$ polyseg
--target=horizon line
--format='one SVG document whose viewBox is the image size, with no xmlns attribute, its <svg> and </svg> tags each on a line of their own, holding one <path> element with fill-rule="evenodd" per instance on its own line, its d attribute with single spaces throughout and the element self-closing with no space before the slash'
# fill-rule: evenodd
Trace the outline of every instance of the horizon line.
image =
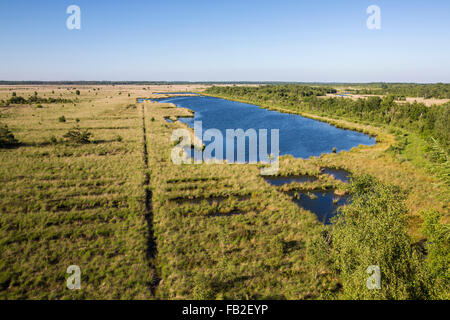
<svg viewBox="0 0 450 320">
<path fill-rule="evenodd" d="M 281 84 L 450 84 L 450 83 L 441 81 L 435 82 L 406 82 L 396 81 L 392 82 L 388 81 L 365 81 L 361 82 L 345 81 L 294 81 L 272 80 L 255 81 L 253 80 L 236 80 L 210 81 L 206 80 L 202 81 L 180 80 L 0 80 L 0 85 L 21 84 L 106 84 L 104 83 L 111 84 L 272 84 L 276 83 Z"/>
</svg>

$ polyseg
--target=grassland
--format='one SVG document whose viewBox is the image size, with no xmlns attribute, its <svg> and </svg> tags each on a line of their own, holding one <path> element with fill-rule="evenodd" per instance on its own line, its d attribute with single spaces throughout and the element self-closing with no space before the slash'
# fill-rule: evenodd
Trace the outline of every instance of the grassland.
<svg viewBox="0 0 450 320">
<path fill-rule="evenodd" d="M 142 119 L 136 107 L 126 107 L 131 99 L 113 88 L 80 88 L 81 95 L 77 96 L 74 89 L 50 87 L 27 88 L 13 88 L 17 95 L 32 95 L 35 90 L 41 96 L 63 96 L 75 102 L 70 104 L 48 104 L 39 109 L 34 105 L 21 105 L 2 108 L 0 120 L 8 125 L 22 145 L 13 148 L 1 150 L 0 246 L 1 298 L 46 298 L 50 299 L 71 298 L 151 298 L 150 289 L 154 276 L 154 267 L 147 257 L 149 230 L 146 218 L 142 146 Z M 60 141 L 65 133 L 76 124 L 93 133 L 92 144 L 72 145 Z M 82 273 L 82 290 L 69 291 L 65 286 L 66 270 L 69 265 L 80 265 Z M 11 96 L 11 91 L 2 88 L 1 96 Z M 57 119 L 64 114 L 66 122 L 61 122 Z"/>
<path fill-rule="evenodd" d="M 386 183 L 392 183 L 400 187 L 406 193 L 410 219 L 410 230 L 412 237 L 418 241 L 424 239 L 419 230 L 421 223 L 420 213 L 425 210 L 434 209 L 444 213 L 443 222 L 446 223 L 450 222 L 450 214 L 449 210 L 450 200 L 449 186 L 437 175 L 431 174 L 436 167 L 426 159 L 423 142 L 416 134 L 394 128 L 373 125 L 367 121 L 350 121 L 341 117 L 330 117 L 324 114 L 315 114 L 303 112 L 281 107 L 270 103 L 259 104 L 261 107 L 282 112 L 302 115 L 302 116 L 326 122 L 340 128 L 349 129 L 366 133 L 376 137 L 377 144 L 371 147 L 361 146 L 353 149 L 348 152 L 344 151 L 337 154 L 324 154 L 318 158 L 313 157 L 305 162 L 314 163 L 318 166 L 342 168 L 348 170 L 356 175 L 369 174 Z M 304 160 L 290 158 L 288 164 L 283 162 L 280 166 L 281 174 L 289 173 L 291 167 L 299 166 Z M 400 153 L 395 153 L 390 150 L 404 140 L 405 138 L 409 141 Z M 213 96 L 249 103 L 254 101 L 217 94 Z"/>
<path fill-rule="evenodd" d="M 34 105 L 14 105 L 1 108 L 0 122 L 7 124 L 21 144 L 13 148 L 0 150 L 1 165 L 0 232 L 0 298 L 62 299 L 66 298 L 203 299 L 312 299 L 329 297 L 339 290 L 339 280 L 325 268 L 320 270 L 311 261 L 306 248 L 310 239 L 322 233 L 325 228 L 311 212 L 298 208 L 283 191 L 267 184 L 259 174 L 259 165 L 173 164 L 170 160 L 172 130 L 186 126 L 179 122 L 167 123 L 164 119 L 192 115 L 190 111 L 173 105 L 147 101 L 136 104 L 136 97 L 152 97 L 152 92 L 173 91 L 201 91 L 205 86 L 59 86 L 0 87 L 0 99 L 6 100 L 14 91 L 19 96 L 31 96 L 36 91 L 39 96 L 69 98 L 73 103 L 52 103 L 39 108 Z M 321 167 L 344 168 L 356 175 L 367 173 L 399 186 L 408 194 L 407 204 L 410 218 L 410 231 L 417 241 L 423 238 L 419 231 L 421 210 L 432 208 L 448 213 L 448 190 L 442 182 L 424 169 L 387 151 L 396 141 L 394 136 L 382 128 L 314 115 L 305 115 L 343 127 L 367 132 L 377 137 L 377 146 L 355 148 L 350 151 L 324 155 L 306 160 L 285 156 L 280 159 L 280 175 L 305 174 L 317 176 Z M 76 124 L 92 133 L 91 143 L 80 145 L 67 144 L 60 139 Z M 82 290 L 70 291 L 65 286 L 66 268 L 71 264 L 80 265 L 82 273 Z M 346 188 L 327 175 L 309 187 L 316 189 L 331 187 Z M 63 114 L 66 122 L 58 121 Z"/>
</svg>

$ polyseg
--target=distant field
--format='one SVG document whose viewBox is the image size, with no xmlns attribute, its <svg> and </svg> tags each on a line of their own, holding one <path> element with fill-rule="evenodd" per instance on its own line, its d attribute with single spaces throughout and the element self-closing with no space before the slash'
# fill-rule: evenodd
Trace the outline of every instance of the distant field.
<svg viewBox="0 0 450 320">
<path fill-rule="evenodd" d="M 450 102 L 450 99 L 443 99 L 431 98 L 427 99 L 420 97 L 415 98 L 411 97 L 407 97 L 406 96 L 405 101 L 397 101 L 400 103 L 408 103 L 406 102 L 412 103 L 416 102 L 419 103 L 423 103 L 428 106 L 435 105 L 433 104 L 440 105 Z M 344 97 L 353 99 L 354 100 L 361 99 L 359 98 L 365 99 L 371 96 L 374 96 L 383 97 L 383 95 L 378 95 L 356 94 L 345 94 L 345 96 Z M 327 94 L 326 97 L 341 97 L 343 93 L 339 93 L 337 94 Z"/>
</svg>

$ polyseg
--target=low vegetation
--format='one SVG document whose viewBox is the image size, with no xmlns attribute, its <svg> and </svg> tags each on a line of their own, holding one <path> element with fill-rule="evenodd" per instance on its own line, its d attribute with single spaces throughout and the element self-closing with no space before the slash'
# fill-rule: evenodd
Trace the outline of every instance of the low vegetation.
<svg viewBox="0 0 450 320">
<path fill-rule="evenodd" d="M 86 129 L 82 129 L 77 125 L 71 129 L 63 136 L 65 139 L 67 143 L 81 144 L 85 144 L 90 143 L 90 138 L 92 134 Z"/>
<path fill-rule="evenodd" d="M 406 125 L 377 126 L 366 115 L 353 119 L 323 111 L 311 112 L 307 116 L 341 127 L 376 135 L 377 144 L 305 159 L 284 156 L 280 158 L 280 176 L 311 175 L 318 180 L 279 187 L 270 186 L 259 174 L 260 165 L 174 164 L 169 160 L 173 143 L 170 139 L 174 129 L 188 127 L 175 119 L 192 116 L 192 111 L 172 105 L 148 101 L 137 103 L 136 97 L 149 97 L 150 92 L 197 91 L 197 87 L 173 87 L 86 85 L 61 85 L 43 87 L 25 86 L 0 90 L 0 99 L 7 101 L 13 96 L 61 97 L 78 103 L 44 102 L 45 108 L 35 109 L 36 102 L 10 105 L 0 109 L 0 117 L 20 143 L 16 148 L 2 148 L 0 154 L 0 299 L 320 299 L 324 298 L 403 299 L 448 298 L 449 273 L 448 188 L 437 176 L 401 157 L 416 155 L 412 149 L 424 138 L 403 116 L 394 119 Z M 293 191 L 306 193 L 331 188 L 342 194 L 351 193 L 355 201 L 343 209 L 330 227 L 322 225 L 313 213 L 298 207 L 287 193 Z M 301 86 L 285 89 L 279 101 L 268 101 L 257 89 L 249 90 L 248 100 L 260 95 L 265 107 L 283 106 L 285 112 L 300 113 L 296 104 L 285 106 L 284 101 L 297 93 L 300 107 L 314 100 L 326 101 L 325 94 L 334 92 L 332 87 L 312 88 Z M 444 163 L 445 146 L 429 126 L 426 135 L 437 144 L 425 153 L 435 158 L 432 163 Z M 367 291 L 367 265 L 379 265 L 382 275 L 382 290 Z M 82 274 L 81 290 L 66 289 L 67 267 L 74 264 L 80 266 Z M 347 169 L 354 178 L 350 185 L 320 173 L 324 167 Z M 222 89 L 213 88 L 215 96 Z"/>
<path fill-rule="evenodd" d="M 37 92 L 33 92 L 35 93 L 27 98 L 25 98 L 21 96 L 17 96 L 14 92 L 13 95 L 8 99 L 4 100 L 4 99 L 0 100 L 0 106 L 4 106 L 4 107 L 12 105 L 35 104 L 42 107 L 41 103 L 70 103 L 73 101 L 69 99 L 57 98 L 52 98 L 54 97 L 47 98 L 39 97 Z"/>
<path fill-rule="evenodd" d="M 352 204 L 342 208 L 334 220 L 331 228 L 311 242 L 308 251 L 319 268 L 325 268 L 339 278 L 343 286 L 341 291 L 336 294 L 335 298 L 348 299 L 415 299 L 442 298 L 448 295 L 448 290 L 441 284 L 448 283 L 448 269 L 442 267 L 442 260 L 448 258 L 449 252 L 448 244 L 443 248 L 445 241 L 439 231 L 429 229 L 427 245 L 434 246 L 440 255 L 425 254 L 424 243 L 414 244 L 406 231 L 407 208 L 405 204 L 406 197 L 398 187 L 381 183 L 369 176 L 361 176 L 354 179 L 351 184 Z M 377 266 L 380 271 L 380 289 L 367 290 L 368 266 Z M 438 219 L 434 219 L 434 227 L 439 228 L 445 228 Z M 429 272 L 429 265 L 436 266 L 435 272 Z"/>
<path fill-rule="evenodd" d="M 9 129 L 7 125 L 4 125 L 0 124 L 0 148 L 4 148 L 14 146 L 18 144 L 18 142 L 15 138 L 13 134 Z"/>
<path fill-rule="evenodd" d="M 348 85 L 353 88 L 347 89 L 345 91 L 352 92 L 359 94 L 369 94 L 390 95 L 394 95 L 400 97 L 422 97 L 426 99 L 432 98 L 445 99 L 450 99 L 450 85 L 441 83 L 433 84 L 408 84 L 374 83 L 372 84 L 368 84 L 360 85 L 355 88 L 354 89 L 354 85 Z"/>
<path fill-rule="evenodd" d="M 284 110 L 305 115 L 311 114 L 336 119 L 342 119 L 385 128 L 398 137 L 399 143 L 390 147 L 417 164 L 419 163 L 438 175 L 450 186 L 450 164 L 447 159 L 450 152 L 450 110 L 449 105 L 435 105 L 428 107 L 422 103 L 409 103 L 399 104 L 392 95 L 382 97 L 374 96 L 355 100 L 344 98 L 320 98 L 320 93 L 309 95 L 300 95 L 298 89 L 302 92 L 310 92 L 305 86 L 297 85 L 250 87 L 212 87 L 206 90 L 208 94 L 257 104 L 264 107 Z M 409 134 L 415 136 L 409 139 L 404 137 Z M 417 149 L 414 156 L 409 150 Z M 419 140 L 422 142 L 408 145 Z"/>
</svg>

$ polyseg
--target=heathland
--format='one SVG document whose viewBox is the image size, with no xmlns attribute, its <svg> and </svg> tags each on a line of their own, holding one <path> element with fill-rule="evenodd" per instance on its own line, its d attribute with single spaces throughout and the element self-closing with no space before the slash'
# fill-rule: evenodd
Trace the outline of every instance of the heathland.
<svg viewBox="0 0 450 320">
<path fill-rule="evenodd" d="M 448 85 L 404 88 L 399 85 L 355 85 L 351 88 L 324 86 L 267 86 L 149 85 L 62 85 L 6 85 L 0 87 L 1 162 L 0 229 L 0 298 L 55 299 L 128 299 L 213 299 L 426 298 L 448 298 L 449 231 L 448 224 L 449 187 L 448 182 L 449 104 L 429 105 L 402 101 L 411 95 L 434 99 L 448 98 Z M 305 159 L 282 156 L 279 176 L 308 175 L 317 177 L 316 181 L 273 187 L 259 175 L 261 165 L 173 164 L 170 159 L 173 129 L 188 127 L 179 121 L 165 121 L 193 115 L 192 111 L 169 104 L 149 101 L 138 103 L 137 98 L 156 98 L 155 92 L 202 92 L 207 94 L 247 102 L 328 122 L 336 126 L 368 133 L 376 137 L 377 144 Z M 330 190 L 351 194 L 354 200 L 340 212 L 331 225 L 323 226 L 314 214 L 297 206 L 285 191 Z M 379 264 L 384 282 L 380 291 L 366 289 L 366 267 Z M 66 289 L 67 268 L 70 264 L 81 266 L 81 290 Z M 349 185 L 320 172 L 328 167 L 348 170 L 353 178 Z M 325 97 L 348 89 L 356 90 L 354 94 L 382 95 L 358 99 Z"/>
</svg>

